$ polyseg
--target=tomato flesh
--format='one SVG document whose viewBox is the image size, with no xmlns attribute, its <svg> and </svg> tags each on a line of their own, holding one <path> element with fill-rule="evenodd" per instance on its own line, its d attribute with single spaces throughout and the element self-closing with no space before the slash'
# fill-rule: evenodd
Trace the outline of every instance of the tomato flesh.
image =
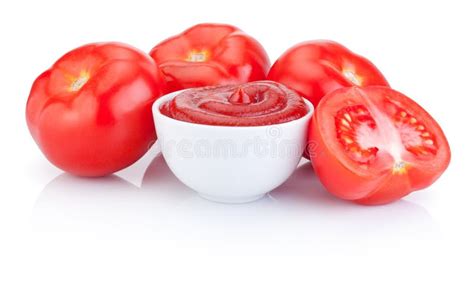
<svg viewBox="0 0 474 281">
<path fill-rule="evenodd" d="M 428 186 L 436 180 L 448 166 L 450 159 L 450 149 L 444 133 L 434 119 L 416 103 L 400 93 L 385 87 L 374 86 L 362 88 L 357 87 L 341 89 L 329 94 L 322 99 L 316 110 L 309 134 L 310 141 L 315 144 L 310 152 L 313 165 L 323 184 L 330 192 L 341 198 L 364 204 L 380 204 L 392 202 L 414 191 Z"/>
</svg>

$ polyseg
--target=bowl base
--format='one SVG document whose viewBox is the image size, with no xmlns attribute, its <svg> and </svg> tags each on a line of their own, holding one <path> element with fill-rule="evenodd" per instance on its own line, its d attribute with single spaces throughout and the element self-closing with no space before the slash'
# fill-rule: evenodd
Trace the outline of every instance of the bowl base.
<svg viewBox="0 0 474 281">
<path fill-rule="evenodd" d="M 255 201 L 260 199 L 266 195 L 266 193 L 257 195 L 256 196 L 242 197 L 218 197 L 211 195 L 200 193 L 198 193 L 200 197 L 201 197 L 207 200 L 220 203 L 225 203 L 234 204 L 247 203 Z"/>
</svg>

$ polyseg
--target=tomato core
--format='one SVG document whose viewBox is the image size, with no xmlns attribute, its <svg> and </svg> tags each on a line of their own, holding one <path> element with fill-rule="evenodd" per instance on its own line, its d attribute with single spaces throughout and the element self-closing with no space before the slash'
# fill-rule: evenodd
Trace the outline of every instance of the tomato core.
<svg viewBox="0 0 474 281">
<path fill-rule="evenodd" d="M 367 167 L 375 162 L 381 152 L 385 155 L 391 157 L 393 165 L 392 170 L 393 173 L 405 173 L 409 166 L 409 160 L 404 159 L 407 152 L 419 158 L 429 157 L 436 155 L 437 149 L 437 145 L 430 132 L 426 128 L 414 115 L 406 111 L 394 101 L 385 98 L 381 101 L 373 101 L 362 91 L 356 90 L 357 95 L 361 96 L 361 103 L 349 105 L 342 108 L 337 111 L 334 118 L 336 133 L 336 137 L 350 159 L 360 164 L 361 167 Z"/>
</svg>

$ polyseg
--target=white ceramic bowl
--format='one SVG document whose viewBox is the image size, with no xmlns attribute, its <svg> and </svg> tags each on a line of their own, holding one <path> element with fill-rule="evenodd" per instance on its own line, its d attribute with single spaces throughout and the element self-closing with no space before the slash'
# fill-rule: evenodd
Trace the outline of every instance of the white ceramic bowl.
<svg viewBox="0 0 474 281">
<path fill-rule="evenodd" d="M 240 127 L 202 125 L 176 120 L 162 114 L 159 109 L 162 104 L 183 91 L 178 91 L 159 98 L 152 106 L 155 125 L 161 150 L 165 160 L 171 170 L 179 180 L 205 198 L 213 201 L 229 203 L 242 203 L 257 200 L 280 185 L 292 174 L 300 160 L 305 147 L 309 122 L 313 112 L 313 106 L 309 101 L 305 100 L 309 112 L 301 118 L 289 122 L 273 125 Z"/>
</svg>

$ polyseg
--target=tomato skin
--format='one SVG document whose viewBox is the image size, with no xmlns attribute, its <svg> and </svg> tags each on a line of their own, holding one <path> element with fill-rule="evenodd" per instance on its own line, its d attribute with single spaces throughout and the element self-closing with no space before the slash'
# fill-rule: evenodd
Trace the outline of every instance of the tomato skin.
<svg viewBox="0 0 474 281">
<path fill-rule="evenodd" d="M 341 162 L 337 158 L 331 150 L 326 146 L 320 131 L 316 127 L 318 122 L 314 115 L 309 130 L 309 140 L 315 144 L 314 149 L 310 153 L 311 161 L 315 172 L 318 176 L 323 186 L 332 194 L 339 198 L 366 205 L 373 205 L 386 204 L 401 198 L 407 195 L 412 191 L 409 183 L 406 178 L 389 175 L 389 174 L 380 176 L 371 174 L 361 175 L 355 173 Z M 388 194 L 382 198 L 373 197 L 369 200 L 371 193 L 378 189 L 384 184 L 388 184 L 392 187 L 391 190 L 396 191 L 394 194 Z"/>
<path fill-rule="evenodd" d="M 436 156 L 426 160 L 418 159 L 414 157 L 409 158 L 407 171 L 402 173 L 395 173 L 391 170 L 381 170 L 373 169 L 363 170 L 357 167 L 358 165 L 347 161 L 342 150 L 335 143 L 334 135 L 328 134 L 328 125 L 335 120 L 328 120 L 327 116 L 322 113 L 324 111 L 329 112 L 333 106 L 346 106 L 351 99 L 347 94 L 351 88 L 340 89 L 325 96 L 320 102 L 311 121 L 309 131 L 310 154 L 312 165 L 322 184 L 330 193 L 342 199 L 365 205 L 375 205 L 386 204 L 397 200 L 414 191 L 426 188 L 439 178 L 449 165 L 451 154 L 449 145 L 443 132 L 434 119 L 416 103 L 407 97 L 387 87 L 372 87 L 360 88 L 368 94 L 387 94 L 392 98 L 396 99 L 416 113 L 418 117 L 425 122 L 433 134 L 435 139 L 439 146 Z M 339 102 L 329 102 L 339 98 Z"/>
<path fill-rule="evenodd" d="M 298 44 L 290 48 L 282 55 L 278 59 L 271 68 L 268 75 L 268 79 L 281 83 L 294 90 L 317 106 L 323 96 L 339 88 L 354 86 L 369 86 L 374 85 L 389 86 L 388 82 L 374 64 L 367 59 L 352 52 L 347 48 L 336 42 L 324 40 L 315 40 Z M 350 75 L 353 81 L 345 75 Z"/>
<path fill-rule="evenodd" d="M 48 160 L 62 170 L 80 176 L 104 176 L 129 166 L 141 157 L 156 139 L 151 110 L 151 105 L 162 93 L 161 88 L 163 83 L 160 79 L 153 61 L 148 55 L 130 46 L 119 43 L 96 43 L 82 46 L 69 52 L 59 59 L 54 65 L 39 76 L 33 83 L 26 107 L 26 118 L 28 127 L 33 138 Z"/>
<path fill-rule="evenodd" d="M 236 27 L 224 24 L 203 23 L 194 26 L 177 35 L 160 42 L 149 53 L 155 61 L 166 80 L 166 93 L 188 88 L 232 84 L 237 84 L 265 79 L 270 65 L 268 55 L 260 43 Z"/>
</svg>

